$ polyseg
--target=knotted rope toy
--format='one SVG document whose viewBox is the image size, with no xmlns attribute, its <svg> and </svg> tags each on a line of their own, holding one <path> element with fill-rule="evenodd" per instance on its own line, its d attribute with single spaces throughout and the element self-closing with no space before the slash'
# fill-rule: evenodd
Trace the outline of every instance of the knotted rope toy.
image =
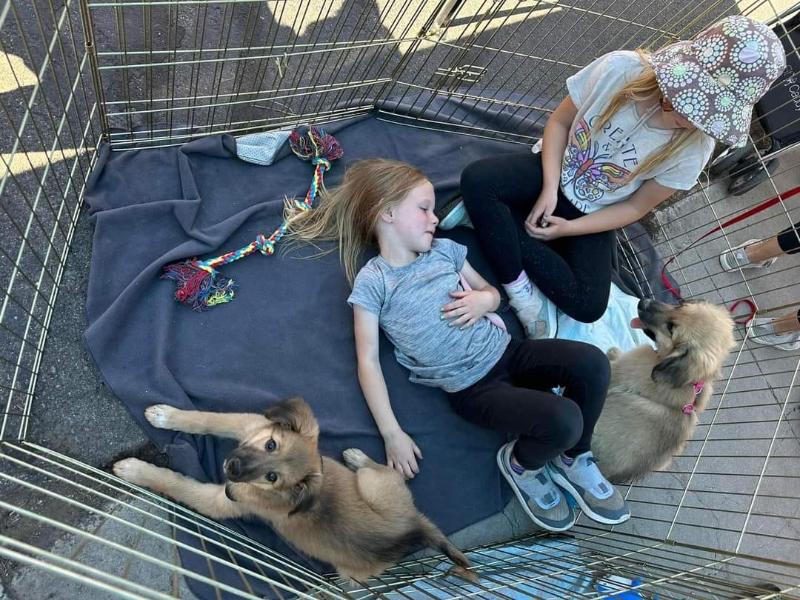
<svg viewBox="0 0 800 600">
<path fill-rule="evenodd" d="M 255 240 L 242 248 L 229 252 L 217 257 L 201 260 L 194 258 L 164 266 L 161 278 L 175 281 L 178 287 L 175 293 L 175 299 L 197 311 L 202 311 L 233 300 L 237 286 L 232 279 L 220 280 L 218 268 L 250 255 L 258 251 L 265 255 L 273 255 L 277 242 L 286 234 L 287 224 L 285 220 L 269 237 L 259 234 Z M 302 160 L 311 162 L 315 169 L 313 179 L 304 200 L 295 202 L 296 206 L 303 211 L 310 210 L 319 191 L 323 186 L 323 174 L 331 168 L 331 162 L 343 156 L 343 151 L 338 141 L 331 135 L 327 134 L 320 128 L 311 125 L 303 134 L 297 129 L 293 130 L 289 137 L 290 148 L 295 155 Z"/>
</svg>

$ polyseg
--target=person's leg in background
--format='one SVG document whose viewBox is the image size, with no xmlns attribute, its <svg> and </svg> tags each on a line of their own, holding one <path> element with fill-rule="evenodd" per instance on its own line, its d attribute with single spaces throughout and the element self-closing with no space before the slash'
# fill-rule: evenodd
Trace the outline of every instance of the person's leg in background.
<svg viewBox="0 0 800 600">
<path fill-rule="evenodd" d="M 730 250 L 725 251 L 719 255 L 720 264 L 725 271 L 733 271 L 739 268 L 748 269 L 767 268 L 776 262 L 780 256 L 800 253 L 800 220 L 776 235 L 763 240 L 754 239 L 749 240 Z M 778 317 L 755 317 L 748 322 L 748 340 L 756 344 L 775 347 L 782 350 L 791 351 L 800 349 L 800 309 L 797 313 L 793 311 Z"/>
<path fill-rule="evenodd" d="M 748 324 L 748 340 L 760 345 L 772 346 L 782 350 L 791 351 L 800 349 L 800 308 L 797 312 L 793 311 L 781 316 L 772 318 L 768 317 L 755 317 Z"/>
<path fill-rule="evenodd" d="M 794 254 L 800 252 L 800 221 L 774 236 L 764 240 L 752 239 L 721 253 L 719 258 L 722 268 L 726 271 L 733 271 L 739 268 L 765 268 L 774 264 L 777 258 L 785 254 Z"/>
</svg>

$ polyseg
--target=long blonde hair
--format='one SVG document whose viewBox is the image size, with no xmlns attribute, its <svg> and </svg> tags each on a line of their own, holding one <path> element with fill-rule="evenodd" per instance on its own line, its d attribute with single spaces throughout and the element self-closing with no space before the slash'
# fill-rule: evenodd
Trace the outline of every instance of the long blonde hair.
<svg viewBox="0 0 800 600">
<path fill-rule="evenodd" d="M 601 131 L 615 113 L 626 104 L 649 100 L 661 96 L 661 91 L 655 73 L 650 62 L 649 53 L 642 49 L 635 50 L 644 66 L 641 74 L 623 86 L 613 97 L 592 125 L 592 131 L 597 132 Z M 638 174 L 650 172 L 663 162 L 667 160 L 686 146 L 700 133 L 698 129 L 679 129 L 674 132 L 670 140 L 656 151 L 650 154 L 644 162 L 636 166 L 632 172 L 626 177 L 626 181 L 630 181 Z"/>
<path fill-rule="evenodd" d="M 352 285 L 356 275 L 361 254 L 367 247 L 376 243 L 375 230 L 382 213 L 403 200 L 413 189 L 428 180 L 423 173 L 411 165 L 397 161 L 377 158 L 357 161 L 348 168 L 341 184 L 335 188 L 321 191 L 318 207 L 308 211 L 302 211 L 292 202 L 287 202 L 285 212 L 288 248 L 300 243 L 315 245 L 319 242 L 336 242 L 348 282 Z M 321 254 L 332 252 L 334 248 L 320 250 Z"/>
</svg>

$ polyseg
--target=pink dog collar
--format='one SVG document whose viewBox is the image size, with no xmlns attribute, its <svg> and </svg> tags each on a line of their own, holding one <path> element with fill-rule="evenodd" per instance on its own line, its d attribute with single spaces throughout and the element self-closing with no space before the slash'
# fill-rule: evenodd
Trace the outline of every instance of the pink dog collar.
<svg viewBox="0 0 800 600">
<path fill-rule="evenodd" d="M 695 398 L 692 402 L 685 404 L 682 408 L 682 412 L 688 415 L 693 413 L 695 409 L 695 400 L 702 392 L 704 388 L 705 382 L 698 381 L 692 383 Z"/>
</svg>

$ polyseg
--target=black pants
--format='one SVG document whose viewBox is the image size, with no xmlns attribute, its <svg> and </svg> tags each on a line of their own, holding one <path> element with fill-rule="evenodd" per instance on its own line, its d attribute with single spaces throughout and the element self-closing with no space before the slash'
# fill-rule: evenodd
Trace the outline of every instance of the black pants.
<svg viewBox="0 0 800 600">
<path fill-rule="evenodd" d="M 786 229 L 777 235 L 777 240 L 780 248 L 787 254 L 794 254 L 800 252 L 800 221 L 793 224 L 793 226 Z"/>
<path fill-rule="evenodd" d="M 570 317 L 582 322 L 595 322 L 605 311 L 609 297 L 615 236 L 614 231 L 558 239 L 545 243 L 530 237 L 524 229 L 524 222 L 541 192 L 543 181 L 540 155 L 527 151 L 480 160 L 467 166 L 461 175 L 461 189 L 467 211 L 475 227 L 481 248 L 502 283 L 513 282 L 523 269 L 539 289 Z M 568 219 L 574 219 L 584 215 L 559 191 L 555 215 Z"/>
<path fill-rule="evenodd" d="M 447 395 L 456 413 L 475 424 L 519 437 L 515 450 L 516 460 L 527 469 L 537 469 L 562 452 L 573 457 L 590 450 L 592 433 L 603 406 L 610 377 L 610 365 L 604 353 L 593 345 L 567 340 L 512 340 L 502 358 L 485 377 L 468 388 Z M 559 385 L 564 388 L 563 396 L 555 395 L 551 390 Z"/>
</svg>

